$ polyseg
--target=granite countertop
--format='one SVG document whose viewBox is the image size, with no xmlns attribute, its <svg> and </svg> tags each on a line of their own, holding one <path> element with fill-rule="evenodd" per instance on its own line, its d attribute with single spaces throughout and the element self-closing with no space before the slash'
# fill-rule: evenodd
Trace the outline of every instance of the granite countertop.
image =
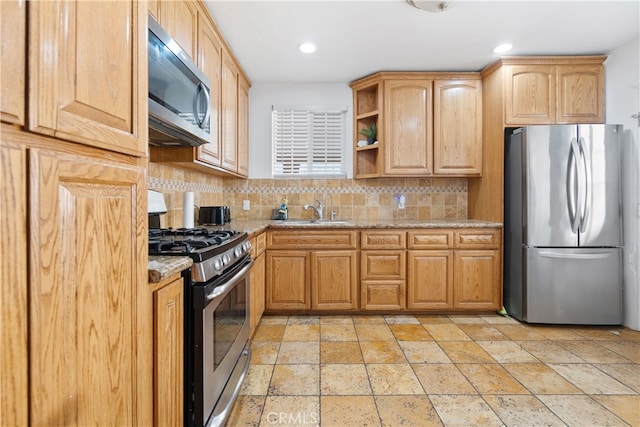
<svg viewBox="0 0 640 427">
<path fill-rule="evenodd" d="M 176 256 L 149 256 L 148 263 L 148 277 L 149 283 L 157 283 L 173 275 L 191 267 L 193 265 L 193 261 L 190 257 Z"/>
<path fill-rule="evenodd" d="M 394 228 L 399 229 L 422 228 L 502 228 L 502 224 L 497 222 L 465 219 L 454 219 L 450 220 L 342 220 L 319 222 L 312 222 L 304 220 L 236 220 L 218 228 L 222 230 L 235 230 L 247 233 L 250 238 L 268 229 L 307 229 L 311 228 L 354 229 L 365 229 L 369 228 L 388 229 Z M 193 263 L 190 257 L 172 256 L 149 256 L 149 283 L 157 283 L 176 273 L 191 267 Z"/>
</svg>

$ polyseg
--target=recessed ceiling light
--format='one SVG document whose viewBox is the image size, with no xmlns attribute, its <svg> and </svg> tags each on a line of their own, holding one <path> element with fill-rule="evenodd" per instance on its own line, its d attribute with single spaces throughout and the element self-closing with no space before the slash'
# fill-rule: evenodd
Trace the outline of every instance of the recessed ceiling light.
<svg viewBox="0 0 640 427">
<path fill-rule="evenodd" d="M 311 53 L 315 52 L 316 48 L 315 44 L 311 43 L 303 43 L 298 46 L 298 47 L 301 52 L 306 53 Z"/>
<path fill-rule="evenodd" d="M 505 44 L 501 44 L 495 47 L 493 50 L 494 53 L 503 53 L 508 51 L 512 49 L 512 45 L 508 43 L 503 43 Z"/>
</svg>

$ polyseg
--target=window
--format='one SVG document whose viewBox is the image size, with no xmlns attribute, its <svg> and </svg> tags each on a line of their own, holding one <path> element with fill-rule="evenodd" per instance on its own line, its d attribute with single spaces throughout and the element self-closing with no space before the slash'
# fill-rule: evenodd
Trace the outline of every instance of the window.
<svg viewBox="0 0 640 427">
<path fill-rule="evenodd" d="M 273 107 L 272 116 L 273 168 L 273 177 L 312 176 L 346 177 L 346 173 L 344 164 L 346 108 L 342 109 L 334 109 L 303 107 Z"/>
</svg>

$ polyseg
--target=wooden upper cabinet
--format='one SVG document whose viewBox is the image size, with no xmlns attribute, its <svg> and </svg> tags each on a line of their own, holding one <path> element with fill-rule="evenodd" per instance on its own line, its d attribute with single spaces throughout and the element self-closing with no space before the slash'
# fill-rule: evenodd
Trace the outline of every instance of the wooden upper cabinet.
<svg viewBox="0 0 640 427">
<path fill-rule="evenodd" d="M 602 65 L 560 65 L 556 67 L 557 96 L 556 123 L 605 123 L 605 114 L 604 69 Z"/>
<path fill-rule="evenodd" d="M 238 82 L 238 98 L 237 137 L 237 154 L 238 174 L 248 177 L 249 169 L 249 141 L 248 137 L 249 121 L 249 85 L 246 79 L 244 79 L 239 73 Z"/>
<path fill-rule="evenodd" d="M 385 132 L 384 143 L 385 156 L 384 174 L 390 176 L 403 176 L 430 175 L 433 171 L 432 165 L 433 135 L 432 89 L 433 85 L 433 80 L 389 80 L 384 82 L 384 108 Z"/>
<path fill-rule="evenodd" d="M 228 53 L 224 52 L 222 57 L 221 116 L 222 167 L 234 172 L 238 171 L 237 135 L 238 113 L 238 72 L 235 64 Z"/>
<path fill-rule="evenodd" d="M 505 89 L 506 103 L 505 120 L 507 124 L 547 124 L 555 122 L 556 95 L 555 82 L 555 65 L 514 65 L 506 67 L 505 76 L 506 85 Z"/>
<path fill-rule="evenodd" d="M 147 11 L 145 2 L 129 1 L 99 2 L 44 1 L 29 3 L 29 130 L 127 154 L 146 156 L 147 151 L 147 40 L 146 27 Z"/>
<path fill-rule="evenodd" d="M 2 60 L 0 62 L 0 120 L 7 122 L 21 125 L 25 125 L 25 86 L 26 54 L 27 50 L 26 41 L 26 1 L 0 1 L 0 51 Z"/>
<path fill-rule="evenodd" d="M 434 175 L 480 175 L 482 171 L 482 86 L 480 80 L 434 80 Z"/>
<path fill-rule="evenodd" d="M 196 49 L 198 14 L 197 7 L 195 1 L 181 0 L 159 0 L 159 23 L 163 28 L 178 44 L 189 57 L 195 59 Z"/>
<path fill-rule="evenodd" d="M 142 166 L 109 162 L 105 153 L 96 159 L 54 151 L 34 148 L 30 150 L 29 215 L 30 240 L 29 313 L 30 378 L 29 423 L 35 425 L 152 425 L 151 339 L 152 327 L 149 323 L 152 318 L 151 293 L 147 290 L 146 219 L 146 173 Z M 98 8 L 101 3 L 93 2 L 90 7 Z"/>
<path fill-rule="evenodd" d="M 160 0 L 147 0 L 147 7 L 148 11 L 153 17 L 158 23 L 159 21 L 159 14 Z"/>
<path fill-rule="evenodd" d="M 211 84 L 210 103 L 211 138 L 212 142 L 204 144 L 197 148 L 197 159 L 216 166 L 221 166 L 220 116 L 221 101 L 222 61 L 222 44 L 215 31 L 207 19 L 200 12 L 198 19 L 198 55 L 197 62 L 198 66 L 210 80 Z"/>
<path fill-rule="evenodd" d="M 538 57 L 528 58 L 510 58 L 505 68 L 505 124 L 514 126 L 538 124 L 604 123 L 605 115 L 604 89 L 605 85 L 603 61 L 606 57 Z"/>
</svg>

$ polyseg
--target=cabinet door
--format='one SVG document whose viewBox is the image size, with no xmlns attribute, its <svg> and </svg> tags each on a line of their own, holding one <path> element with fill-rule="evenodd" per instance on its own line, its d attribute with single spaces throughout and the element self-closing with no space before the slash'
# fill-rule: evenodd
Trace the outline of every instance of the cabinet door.
<svg viewBox="0 0 640 427">
<path fill-rule="evenodd" d="M 2 395 L 0 399 L 0 426 L 29 426 L 28 377 L 28 319 L 27 228 L 27 154 L 24 148 L 13 144 L 3 128 L 0 132 L 0 196 L 0 252 L 2 256 L 0 260 L 0 321 L 2 332 L 0 336 L 1 359 L 0 368 L 0 388 Z M 0 2 L 4 13 L 5 2 Z"/>
<path fill-rule="evenodd" d="M 180 278 L 154 292 L 154 377 L 155 381 L 154 400 L 154 419 L 156 425 L 182 425 L 184 420 L 183 399 L 184 382 L 183 378 L 184 364 L 183 358 L 184 350 L 183 340 L 184 332 L 184 304 L 183 279 Z"/>
<path fill-rule="evenodd" d="M 423 176 L 432 174 L 433 130 L 432 95 L 432 80 L 389 80 L 384 83 L 384 96 L 385 102 L 384 115 L 385 127 L 384 125 L 385 174 L 393 176 Z"/>
<path fill-rule="evenodd" d="M 27 50 L 26 43 L 26 1 L 10 0 L 12 1 L 0 1 L 0 52 L 2 60 L 0 62 L 0 120 L 7 122 L 21 125 L 25 124 L 25 86 L 26 54 Z"/>
<path fill-rule="evenodd" d="M 311 271 L 312 305 L 313 310 L 351 310 L 357 308 L 357 274 L 356 251 L 319 251 L 311 253 Z"/>
<path fill-rule="evenodd" d="M 225 52 L 223 52 L 222 61 L 222 85 L 221 92 L 222 96 L 221 103 L 221 131 L 222 153 L 222 167 L 233 172 L 237 172 L 238 168 L 237 137 L 238 92 L 238 75 L 236 67 L 231 57 Z"/>
<path fill-rule="evenodd" d="M 479 176 L 482 171 L 482 92 L 480 80 L 434 80 L 434 173 L 446 175 L 462 175 Z"/>
<path fill-rule="evenodd" d="M 30 423 L 34 425 L 151 425 L 152 421 L 151 341 L 152 331 L 147 329 L 151 316 L 151 295 L 147 288 L 146 219 L 145 168 L 32 148 L 29 167 L 30 221 L 29 337 L 30 341 Z M 91 3 L 94 8 L 100 3 Z"/>
<path fill-rule="evenodd" d="M 550 124 L 555 123 L 556 113 L 556 104 L 555 65 L 514 65 L 505 67 L 505 120 L 507 125 Z"/>
<path fill-rule="evenodd" d="M 159 3 L 159 23 L 179 45 L 190 58 L 195 58 L 196 49 L 197 25 L 198 14 L 195 2 L 184 0 L 161 0 Z"/>
<path fill-rule="evenodd" d="M 29 127 L 32 131 L 128 154 L 147 156 L 147 58 L 146 3 L 134 1 L 88 2 L 84 1 L 39 1 L 29 3 Z"/>
<path fill-rule="evenodd" d="M 265 256 L 263 252 L 255 260 L 251 270 L 250 279 L 250 325 L 252 332 L 257 326 L 265 309 Z"/>
<path fill-rule="evenodd" d="M 501 293 L 501 267 L 499 250 L 456 250 L 454 264 L 454 307 L 462 309 L 478 309 L 495 310 L 500 309 Z"/>
<path fill-rule="evenodd" d="M 222 45 L 215 31 L 205 16 L 199 13 L 198 24 L 198 66 L 211 81 L 210 106 L 210 122 L 211 142 L 204 144 L 197 148 L 198 152 L 198 160 L 217 166 L 221 166 L 221 155 L 220 126 L 221 80 Z"/>
<path fill-rule="evenodd" d="M 310 291 L 309 252 L 303 251 L 266 251 L 266 276 L 267 280 L 266 287 L 266 309 L 278 310 L 281 309 L 285 310 L 310 309 Z"/>
<path fill-rule="evenodd" d="M 428 251 L 409 251 L 408 259 L 407 304 L 407 309 L 450 309 L 453 305 L 453 252 L 448 250 L 430 250 Z"/>
<path fill-rule="evenodd" d="M 249 125 L 249 84 L 243 77 L 239 75 L 238 86 L 238 99 L 237 138 L 238 173 L 243 176 L 248 177 L 249 147 L 248 131 Z"/>
<path fill-rule="evenodd" d="M 363 280 L 361 286 L 361 308 L 365 310 L 401 310 L 405 308 L 405 281 L 379 281 Z"/>
<path fill-rule="evenodd" d="M 560 124 L 571 123 L 605 123 L 605 112 L 604 67 L 600 65 L 558 65 L 556 69 L 557 93 L 557 101 L 556 122 Z"/>
</svg>

